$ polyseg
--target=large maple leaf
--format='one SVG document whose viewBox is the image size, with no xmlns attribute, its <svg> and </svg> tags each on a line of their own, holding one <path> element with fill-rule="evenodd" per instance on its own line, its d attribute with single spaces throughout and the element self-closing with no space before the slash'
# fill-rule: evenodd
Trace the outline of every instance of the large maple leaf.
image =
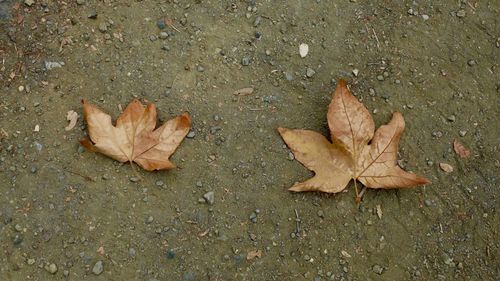
<svg viewBox="0 0 500 281">
<path fill-rule="evenodd" d="M 296 159 L 309 169 L 315 172 L 315 176 L 304 182 L 297 183 L 290 188 L 291 191 L 319 191 L 331 193 L 336 193 L 345 189 L 350 180 L 354 180 L 358 200 L 363 192 L 359 193 L 356 186 L 356 180 L 360 181 L 365 187 L 385 189 L 411 187 L 430 182 L 426 179 L 403 170 L 396 164 L 399 141 L 405 126 L 405 122 L 401 113 L 395 112 L 390 123 L 382 126 L 375 132 L 375 124 L 367 108 L 351 94 L 344 80 L 340 80 L 334 93 L 328 111 L 327 116 L 332 142 L 328 141 L 326 137 L 314 131 L 298 129 L 294 130 L 283 128 L 278 128 L 282 137 L 293 153 Z"/>
<path fill-rule="evenodd" d="M 101 153 L 121 162 L 135 162 L 143 168 L 149 171 L 156 170 L 165 170 L 175 168 L 175 166 L 169 159 L 189 131 L 191 126 L 191 119 L 188 113 L 184 113 L 177 117 L 168 121 L 155 130 L 156 124 L 156 108 L 154 104 L 148 104 L 145 108 L 139 100 L 133 100 L 126 108 L 118 118 L 116 122 L 116 126 L 113 126 L 110 115 L 105 113 L 95 106 L 83 100 L 84 114 L 88 129 L 90 139 L 81 140 L 81 144 L 89 150 L 95 152 Z"/>
</svg>

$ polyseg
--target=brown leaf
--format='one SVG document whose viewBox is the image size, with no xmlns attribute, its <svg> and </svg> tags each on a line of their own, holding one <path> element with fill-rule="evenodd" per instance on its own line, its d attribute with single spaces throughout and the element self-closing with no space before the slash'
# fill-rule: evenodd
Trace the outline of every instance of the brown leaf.
<svg viewBox="0 0 500 281">
<path fill-rule="evenodd" d="M 187 134 L 191 126 L 191 119 L 188 113 L 184 113 L 177 117 L 168 121 L 156 129 L 156 109 L 154 104 L 148 104 L 146 109 L 138 99 L 132 101 L 117 119 L 116 126 L 112 126 L 111 117 L 83 99 L 85 121 L 87 122 L 90 139 L 81 140 L 81 144 L 90 151 L 102 153 L 120 162 L 135 162 L 147 171 L 172 169 L 176 166 L 168 160 Z"/>
<path fill-rule="evenodd" d="M 453 147 L 456 154 L 460 156 L 462 158 L 469 158 L 471 153 L 470 149 L 469 151 L 462 143 L 460 143 L 456 138 L 453 143 Z"/>
<path fill-rule="evenodd" d="M 404 120 L 401 113 L 395 112 L 390 122 L 375 131 L 375 124 L 368 110 L 350 92 L 344 80 L 340 80 L 335 91 L 327 113 L 327 119 L 331 134 L 332 143 L 319 133 L 310 130 L 277 128 L 282 137 L 294 154 L 296 159 L 309 169 L 315 172 L 315 176 L 304 182 L 296 184 L 289 189 L 295 191 L 318 191 L 336 193 L 344 190 L 350 180 L 358 180 L 369 188 L 395 188 L 412 187 L 417 185 L 430 183 L 427 179 L 405 171 L 396 164 L 398 145 L 405 126 Z"/>
<path fill-rule="evenodd" d="M 449 173 L 453 172 L 454 169 L 452 165 L 445 163 L 439 163 L 439 166 L 444 172 Z"/>
<path fill-rule="evenodd" d="M 249 252 L 248 253 L 246 259 L 249 260 L 251 260 L 255 258 L 261 258 L 262 254 L 262 251 L 260 250 L 253 250 Z"/>
</svg>

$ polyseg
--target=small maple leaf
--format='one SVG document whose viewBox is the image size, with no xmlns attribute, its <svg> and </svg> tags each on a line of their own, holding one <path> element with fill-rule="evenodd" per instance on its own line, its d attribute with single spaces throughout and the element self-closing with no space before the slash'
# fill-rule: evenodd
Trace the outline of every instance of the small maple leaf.
<svg viewBox="0 0 500 281">
<path fill-rule="evenodd" d="M 356 186 L 356 180 L 360 181 L 365 187 L 379 189 L 412 187 L 417 185 L 431 183 L 426 179 L 405 171 L 396 164 L 399 141 L 405 126 L 404 120 L 401 113 L 395 112 L 390 123 L 382 126 L 375 132 L 375 124 L 369 112 L 364 105 L 351 94 L 344 80 L 339 80 L 327 113 L 327 118 L 332 140 L 330 143 L 325 136 L 310 130 L 278 128 L 280 134 L 293 153 L 296 159 L 309 169 L 315 172 L 315 176 L 304 182 L 297 183 L 290 188 L 291 191 L 319 191 L 331 193 L 336 193 L 345 189 L 350 180 L 354 180 L 357 199 L 360 200 L 363 192 L 359 193 Z"/>
<path fill-rule="evenodd" d="M 189 131 L 191 126 L 191 119 L 188 113 L 184 113 L 177 117 L 168 121 L 155 130 L 156 124 L 156 108 L 154 104 L 148 104 L 145 108 L 139 100 L 133 100 L 126 108 L 118 118 L 114 127 L 111 121 L 111 117 L 93 105 L 83 99 L 84 116 L 87 123 L 90 139 L 85 139 L 79 142 L 90 151 L 102 153 L 120 162 L 134 162 L 143 168 L 149 171 L 156 170 L 165 170 L 175 168 L 175 166 L 169 159 Z"/>
</svg>

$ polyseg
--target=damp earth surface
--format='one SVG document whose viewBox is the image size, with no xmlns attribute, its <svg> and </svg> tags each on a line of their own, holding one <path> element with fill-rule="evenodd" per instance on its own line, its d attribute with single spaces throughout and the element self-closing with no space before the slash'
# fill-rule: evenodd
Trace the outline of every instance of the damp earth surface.
<svg viewBox="0 0 500 281">
<path fill-rule="evenodd" d="M 112 0 L 24 1 L 0 0 L 0 280 L 385 280 L 498 280 L 500 275 L 498 230 L 499 144 L 500 46 L 499 1 L 316 1 Z M 361 203 L 356 203 L 353 182 L 342 194 L 290 193 L 286 188 L 313 175 L 294 158 L 277 132 L 277 127 L 312 129 L 329 136 L 326 113 L 337 79 L 345 78 L 353 92 L 372 113 L 377 127 L 388 122 L 394 110 L 402 112 L 407 124 L 398 153 L 400 167 L 431 179 L 431 184 L 410 189 L 390 190 L 367 190 Z M 80 101 L 85 98 L 115 117 L 133 98 L 157 104 L 159 124 L 187 110 L 193 118 L 193 128 L 171 159 L 178 167 L 171 171 L 146 172 L 83 149 L 78 142 L 87 136 Z M 456 155 L 451 144 L 456 139 L 472 151 L 466 160 Z M 66 132 L 66 115 L 71 109 L 81 115 L 74 128 Z M 251 94 L 234 95 L 235 90 L 252 87 Z M 439 164 L 450 164 L 454 171 L 444 172 Z"/>
</svg>

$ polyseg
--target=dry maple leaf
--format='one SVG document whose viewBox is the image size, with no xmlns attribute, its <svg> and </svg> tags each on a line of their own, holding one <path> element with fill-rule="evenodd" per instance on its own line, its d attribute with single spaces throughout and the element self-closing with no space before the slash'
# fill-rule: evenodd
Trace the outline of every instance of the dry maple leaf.
<svg viewBox="0 0 500 281">
<path fill-rule="evenodd" d="M 304 182 L 296 184 L 289 189 L 293 191 L 319 191 L 331 193 L 336 193 L 345 189 L 350 180 L 354 180 L 356 190 L 357 200 L 361 199 L 363 192 L 359 193 L 356 186 L 357 179 L 367 188 L 384 189 L 410 187 L 430 183 L 427 179 L 405 171 L 396 164 L 399 141 L 405 126 L 404 120 L 401 113 L 395 112 L 390 123 L 382 126 L 376 131 L 374 122 L 368 110 L 350 92 L 344 80 L 339 80 L 327 113 L 328 124 L 331 133 L 332 143 L 319 133 L 310 130 L 278 128 L 282 137 L 292 151 L 296 159 L 309 169 L 315 172 L 315 176 Z"/>
<path fill-rule="evenodd" d="M 168 121 L 155 130 L 156 124 L 156 108 L 154 104 L 148 104 L 145 108 L 139 100 L 133 100 L 126 108 L 118 118 L 114 127 L 111 121 L 111 117 L 93 105 L 83 99 L 84 115 L 87 123 L 90 139 L 81 140 L 81 144 L 90 151 L 102 153 L 120 162 L 135 162 L 143 168 L 149 171 L 156 170 L 163 170 L 175 168 L 175 165 L 168 160 L 182 141 L 189 131 L 191 126 L 191 119 L 188 113 L 184 113 L 177 117 Z"/>
</svg>

